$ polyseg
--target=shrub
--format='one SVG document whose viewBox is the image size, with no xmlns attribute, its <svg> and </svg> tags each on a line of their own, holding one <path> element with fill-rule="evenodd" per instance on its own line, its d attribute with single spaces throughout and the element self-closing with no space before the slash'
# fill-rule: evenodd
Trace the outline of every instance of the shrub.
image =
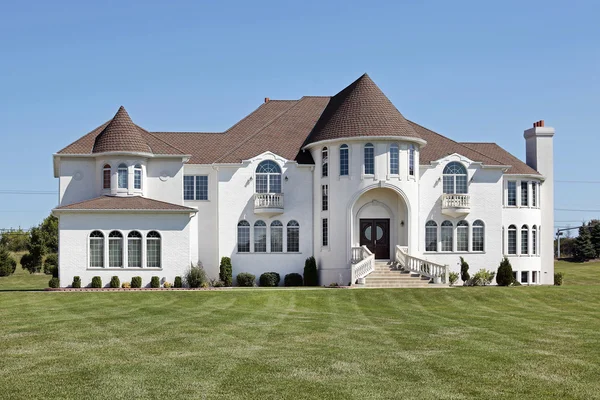
<svg viewBox="0 0 600 400">
<path fill-rule="evenodd" d="M 171 288 L 173 286 L 170 282 L 166 281 L 165 281 L 163 285 L 164 288 Z"/>
<path fill-rule="evenodd" d="M 224 287 L 225 285 L 223 281 L 221 280 L 215 279 L 211 279 L 210 282 L 210 286 L 215 288 Z"/>
<path fill-rule="evenodd" d="M 508 286 L 512 284 L 514 280 L 514 278 L 511 264 L 507 257 L 504 257 L 498 268 L 496 277 L 496 281 L 499 286 Z"/>
<path fill-rule="evenodd" d="M 337 282 L 333 282 L 329 284 L 329 287 L 338 287 L 340 286 Z"/>
<path fill-rule="evenodd" d="M 255 275 L 248 273 L 241 273 L 236 276 L 236 278 L 238 286 L 243 287 L 251 287 L 255 286 L 255 282 L 256 278 Z"/>
<path fill-rule="evenodd" d="M 459 278 L 459 274 L 456 272 L 450 272 L 448 276 L 449 276 L 449 280 L 450 286 L 453 286 Z"/>
<path fill-rule="evenodd" d="M 307 258 L 305 262 L 304 273 L 304 286 L 318 286 L 319 284 L 318 279 L 318 275 L 317 266 L 315 258 L 311 256 L 311 257 Z"/>
<path fill-rule="evenodd" d="M 157 276 L 152 276 L 150 285 L 152 289 L 153 288 L 160 288 L 160 278 Z"/>
<path fill-rule="evenodd" d="M 465 284 L 469 281 L 470 277 L 469 273 L 468 272 L 469 266 L 467 262 L 462 258 L 464 257 L 460 257 L 461 267 L 461 279 Z"/>
<path fill-rule="evenodd" d="M 192 263 L 186 273 L 185 278 L 186 283 L 188 287 L 193 288 L 198 288 L 202 286 L 202 284 L 207 282 L 206 273 L 203 268 L 202 263 L 199 262 L 195 267 Z"/>
<path fill-rule="evenodd" d="M 134 288 L 141 288 L 142 286 L 142 279 L 140 276 L 136 276 L 131 279 L 131 287 Z"/>
<path fill-rule="evenodd" d="M 48 284 L 50 288 L 59 288 L 60 286 L 59 282 L 59 278 L 56 277 L 52 277 L 49 281 L 49 283 Z"/>
<path fill-rule="evenodd" d="M 174 280 L 174 287 L 177 288 L 181 288 L 183 287 L 182 283 L 182 279 L 181 276 L 176 276 Z"/>
<path fill-rule="evenodd" d="M 485 269 L 481 269 L 468 281 L 467 286 L 484 286 L 489 285 L 495 276 L 495 272 L 489 271 Z"/>
<path fill-rule="evenodd" d="M 564 274 L 565 273 L 559 272 L 558 272 L 554 274 L 554 285 L 559 286 L 560 286 L 563 284 Z"/>
<path fill-rule="evenodd" d="M 58 254 L 54 253 L 52 253 L 47 256 L 44 262 L 44 273 L 48 275 L 52 275 L 54 277 L 58 277 Z"/>
<path fill-rule="evenodd" d="M 131 288 L 131 284 L 128 282 L 123 282 L 121 286 L 123 288 L 127 289 Z"/>
<path fill-rule="evenodd" d="M 119 288 L 120 286 L 120 281 L 118 277 L 119 276 L 114 276 L 111 278 L 110 285 L 109 283 L 110 288 Z"/>
<path fill-rule="evenodd" d="M 94 288 L 102 288 L 102 281 L 100 276 L 94 276 L 92 279 L 91 287 Z"/>
<path fill-rule="evenodd" d="M 25 253 L 21 258 L 20 262 L 23 269 L 27 270 L 31 273 L 36 273 L 40 272 L 41 267 L 40 269 L 41 260 L 30 253 Z"/>
<path fill-rule="evenodd" d="M 73 289 L 74 288 L 81 288 L 81 278 L 78 276 L 74 276 L 72 284 Z"/>
<path fill-rule="evenodd" d="M 17 263 L 12 257 L 9 251 L 2 245 L 0 248 L 0 276 L 9 276 L 15 272 Z"/>
<path fill-rule="evenodd" d="M 205 281 L 201 283 L 200 288 L 208 288 L 210 287 L 208 282 L 206 281 Z"/>
<path fill-rule="evenodd" d="M 259 285 L 263 287 L 274 287 L 279 285 L 280 280 L 280 276 L 278 273 L 274 272 L 265 272 L 260 276 L 259 281 Z"/>
<path fill-rule="evenodd" d="M 518 280 L 514 279 L 512 283 L 512 286 L 522 286 L 522 285 Z"/>
<path fill-rule="evenodd" d="M 303 286 L 303 280 L 301 275 L 297 273 L 290 273 L 285 276 L 284 280 L 284 284 L 286 287 L 299 286 Z"/>
<path fill-rule="evenodd" d="M 220 266 L 219 279 L 223 282 L 224 286 L 232 286 L 232 270 L 231 259 L 228 257 L 222 257 L 221 260 Z"/>
</svg>

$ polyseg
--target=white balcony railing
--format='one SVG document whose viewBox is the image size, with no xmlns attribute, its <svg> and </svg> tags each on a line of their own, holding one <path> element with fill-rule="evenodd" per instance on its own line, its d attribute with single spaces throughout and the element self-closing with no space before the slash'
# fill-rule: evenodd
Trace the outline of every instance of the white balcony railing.
<svg viewBox="0 0 600 400">
<path fill-rule="evenodd" d="M 284 197 L 283 193 L 256 193 L 254 196 L 254 206 L 255 210 L 268 209 L 284 209 Z"/>
<path fill-rule="evenodd" d="M 442 208 L 470 208 L 470 198 L 469 194 L 444 194 L 442 198 Z"/>
</svg>

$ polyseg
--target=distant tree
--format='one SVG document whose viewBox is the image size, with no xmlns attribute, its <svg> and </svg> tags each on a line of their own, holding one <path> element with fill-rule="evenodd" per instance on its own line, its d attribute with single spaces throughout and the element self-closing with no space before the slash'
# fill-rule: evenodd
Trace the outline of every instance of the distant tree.
<svg viewBox="0 0 600 400">
<path fill-rule="evenodd" d="M 469 281 L 470 277 L 469 273 L 468 272 L 469 266 L 467 262 L 465 261 L 463 257 L 460 257 L 461 269 L 461 280 L 465 283 Z"/>
<path fill-rule="evenodd" d="M 51 215 L 42 221 L 37 227 L 31 228 L 26 248 L 29 253 L 28 257 L 24 257 L 21 262 L 22 267 L 32 273 L 41 271 L 44 255 L 58 252 L 58 219 Z"/>
<path fill-rule="evenodd" d="M 8 250 L 14 252 L 18 252 L 27 250 L 27 245 L 29 241 L 29 233 L 24 231 L 20 228 L 14 232 L 7 233 L 3 234 L 0 240 L 0 245 L 4 246 Z"/>
<path fill-rule="evenodd" d="M 0 244 L 0 276 L 8 276 L 14 273 L 16 266 L 16 261 L 12 257 L 10 253 L 7 248 Z"/>
<path fill-rule="evenodd" d="M 592 243 L 590 231 L 587 226 L 582 226 L 579 230 L 579 236 L 575 239 L 574 248 L 574 253 L 573 255 L 576 261 L 583 262 L 594 258 L 596 254 L 595 249 Z"/>
<path fill-rule="evenodd" d="M 595 252 L 595 256 L 596 258 L 600 258 L 600 223 L 595 223 L 591 229 L 591 240 L 593 247 L 594 245 Z"/>
</svg>

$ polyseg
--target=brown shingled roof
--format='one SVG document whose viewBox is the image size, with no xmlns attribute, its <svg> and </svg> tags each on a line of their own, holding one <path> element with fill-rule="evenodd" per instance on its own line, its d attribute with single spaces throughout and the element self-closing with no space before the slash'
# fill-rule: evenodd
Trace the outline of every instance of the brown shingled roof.
<svg viewBox="0 0 600 400">
<path fill-rule="evenodd" d="M 140 152 L 147 153 L 152 152 L 143 137 L 144 131 L 136 125 L 132 121 L 124 107 L 122 105 L 113 118 L 99 134 L 96 138 L 92 151 L 94 153 L 122 151 L 127 152 Z"/>
<path fill-rule="evenodd" d="M 164 211 L 196 212 L 198 210 L 179 205 L 138 196 L 109 196 L 105 195 L 92 199 L 59 207 L 55 209 L 60 211 L 65 210 L 82 210 L 99 211 L 104 210 L 108 211 L 129 210 L 146 210 L 159 212 Z"/>
<path fill-rule="evenodd" d="M 535 170 L 519 159 L 495 143 L 485 143 L 463 142 L 461 144 L 476 151 L 490 156 L 497 160 L 504 165 L 511 165 L 506 174 L 517 174 L 540 175 L 538 171 Z"/>
</svg>

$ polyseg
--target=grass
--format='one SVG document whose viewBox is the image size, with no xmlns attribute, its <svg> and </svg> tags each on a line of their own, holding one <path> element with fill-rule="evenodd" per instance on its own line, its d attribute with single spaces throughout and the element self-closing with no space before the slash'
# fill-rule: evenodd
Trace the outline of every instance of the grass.
<svg viewBox="0 0 600 400">
<path fill-rule="evenodd" d="M 555 264 L 555 272 L 563 272 L 565 275 L 563 284 L 567 286 L 576 285 L 600 285 L 600 262 L 596 261 L 595 262 L 575 263 L 564 261 L 557 261 Z"/>
<path fill-rule="evenodd" d="M 409 398 L 441 399 L 494 398 L 541 398 L 600 399 L 600 317 L 600 286 L 583 286 L 547 287 L 351 290 L 256 290 L 204 292 L 0 293 L 0 391 L 3 399 L 42 398 L 46 399 L 231 398 L 254 399 L 364 399 Z M 574 286 L 581 269 L 572 269 L 565 281 Z"/>
<path fill-rule="evenodd" d="M 0 277 L 0 291 L 17 291 L 38 290 L 42 290 L 48 286 L 48 281 L 50 280 L 51 276 L 42 273 L 32 274 L 22 268 L 20 262 L 21 256 L 27 252 L 19 252 L 13 254 L 13 258 L 17 261 L 17 267 L 13 275 L 6 277 Z"/>
</svg>

